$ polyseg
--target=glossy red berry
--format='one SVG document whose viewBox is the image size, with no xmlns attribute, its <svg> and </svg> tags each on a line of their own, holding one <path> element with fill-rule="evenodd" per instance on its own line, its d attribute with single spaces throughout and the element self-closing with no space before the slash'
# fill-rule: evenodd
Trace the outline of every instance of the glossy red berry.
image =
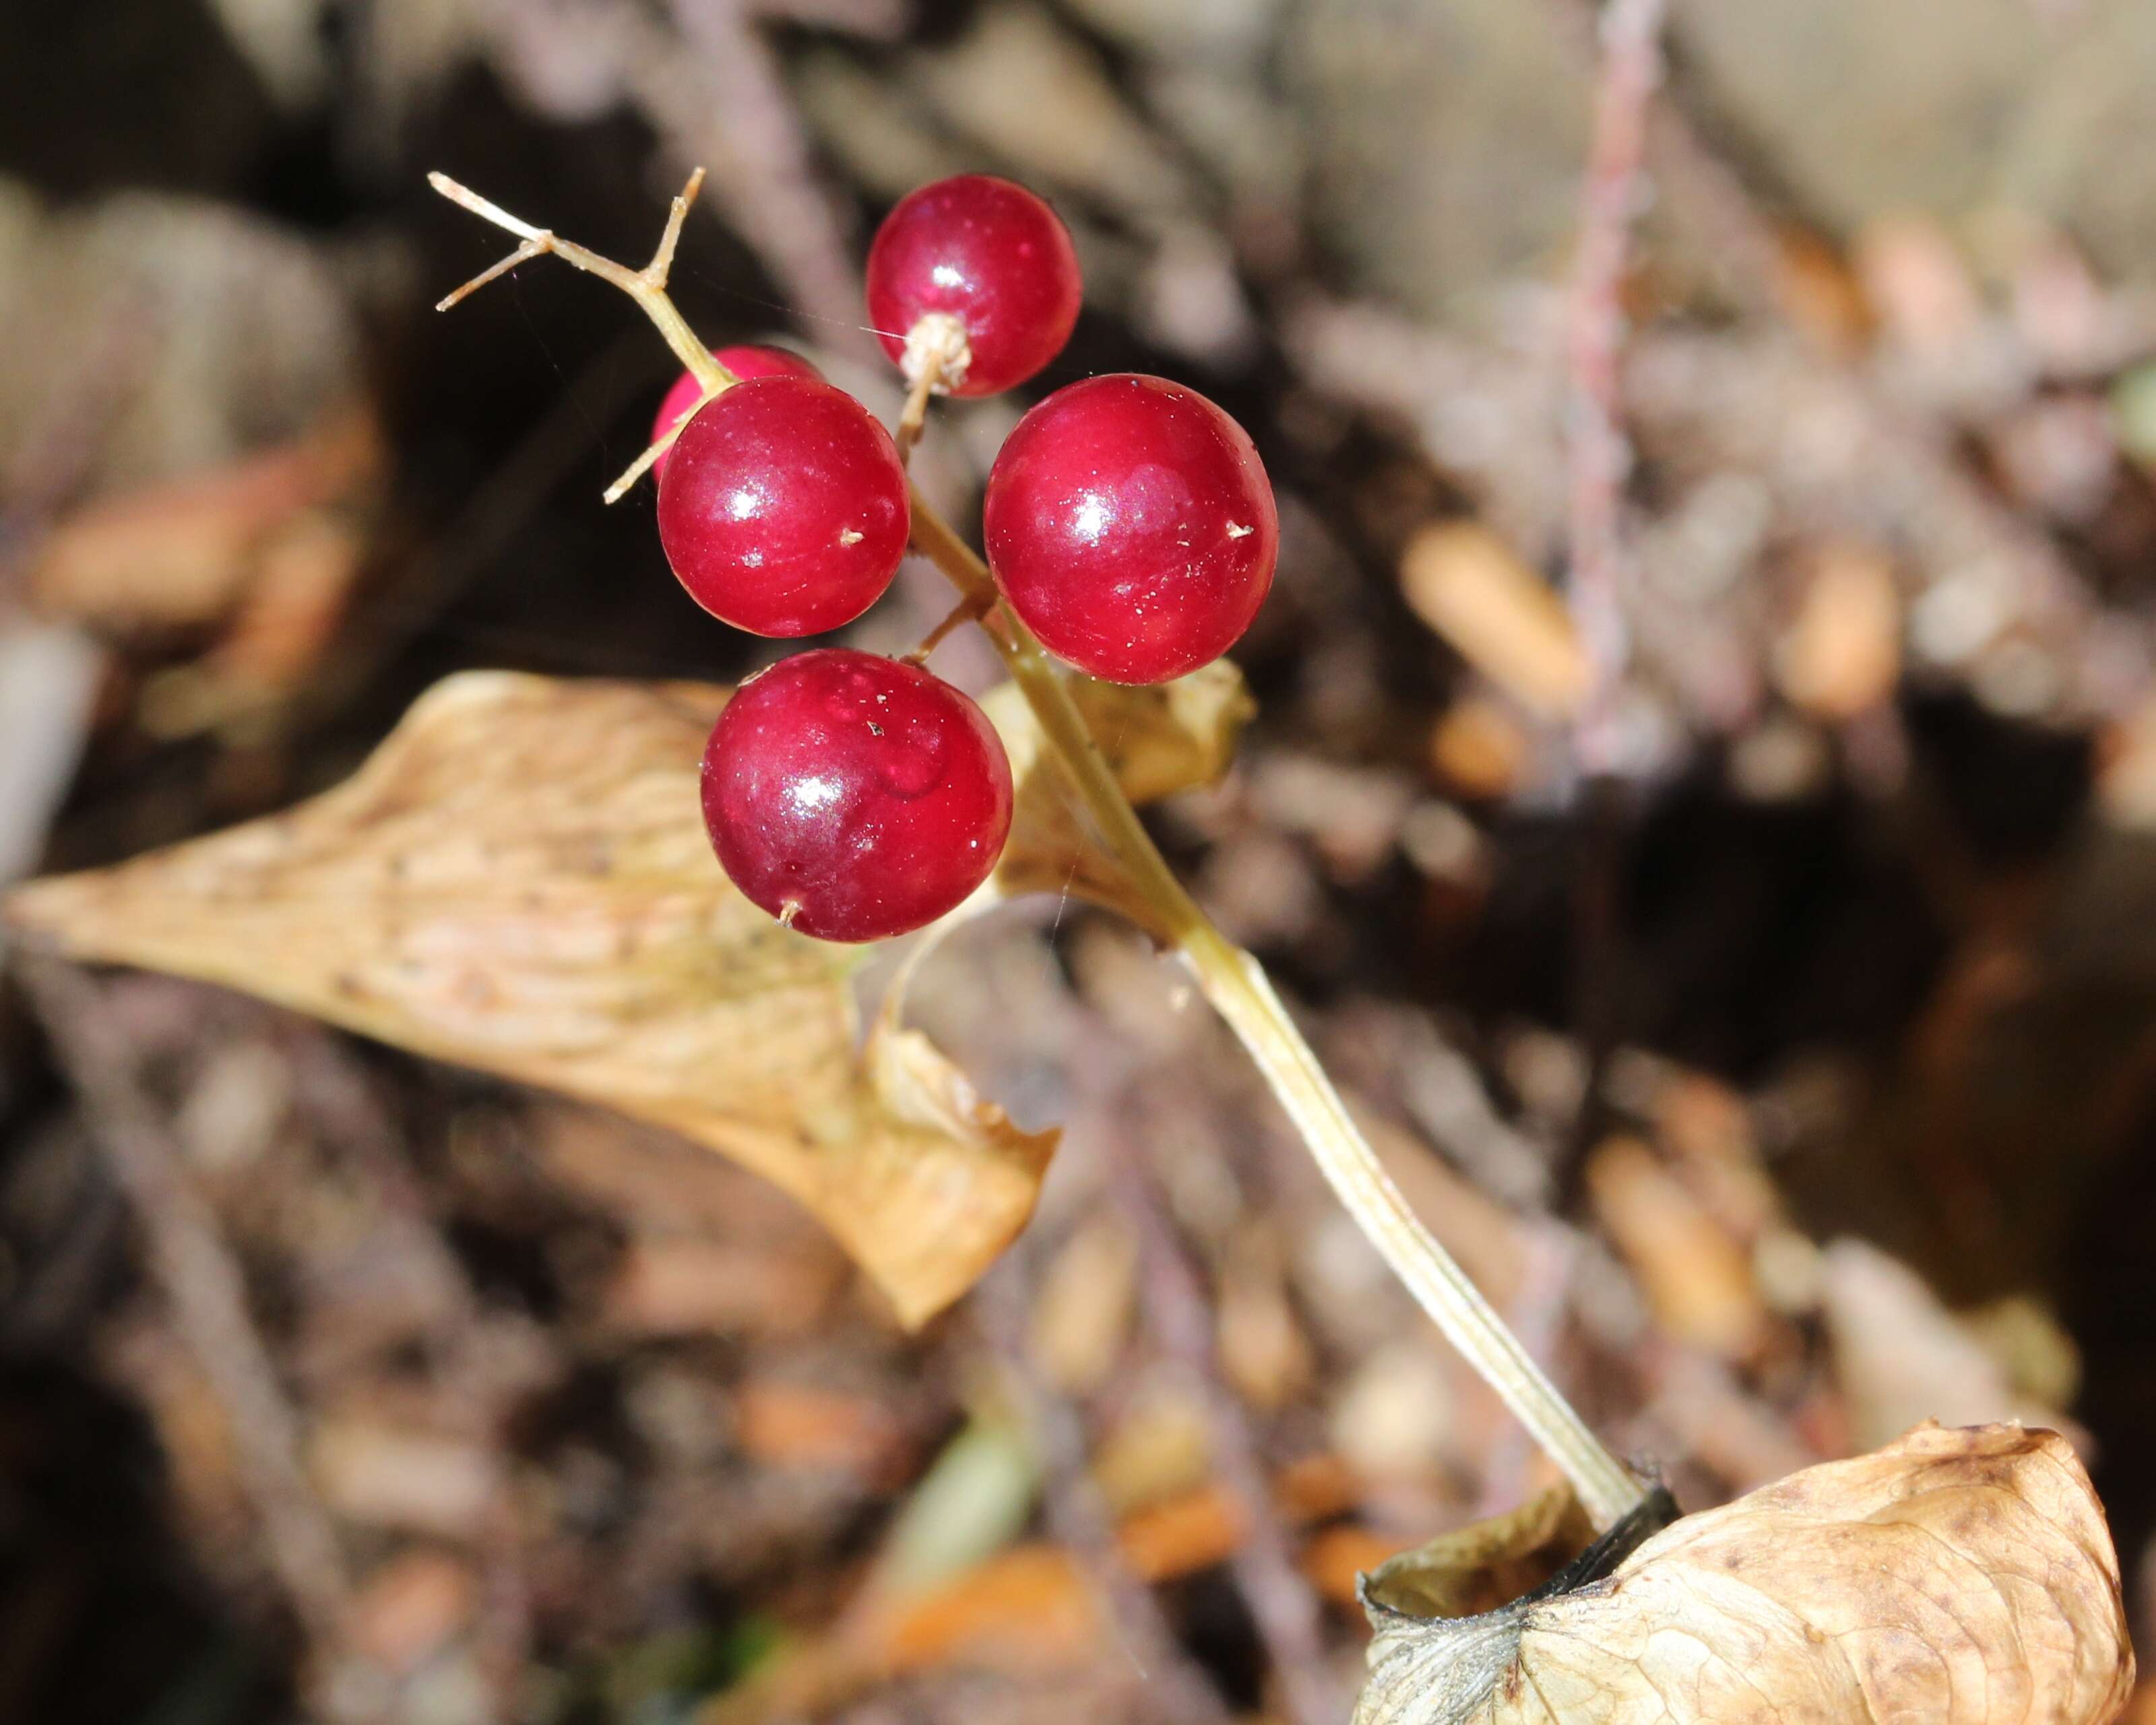
<svg viewBox="0 0 2156 1725">
<path fill-rule="evenodd" d="M 1012 777 L 1001 742 L 978 706 L 927 670 L 853 650 L 824 649 L 797 654 L 745 682 L 721 715 L 704 756 L 701 793 L 705 821 L 724 870 L 749 900 L 803 932 L 829 941 L 862 942 L 905 933 L 933 921 L 969 896 L 995 866 L 1009 830 L 1013 803 Z"/>
<path fill-rule="evenodd" d="M 708 612 L 736 626 L 765 636 L 794 637 L 834 629 L 856 619 L 885 592 L 905 552 L 911 526 L 906 480 L 889 433 L 853 398 L 819 379 L 783 375 L 752 379 L 732 386 L 696 412 L 677 439 L 659 487 L 657 519 L 665 553 L 684 587 Z"/>
<path fill-rule="evenodd" d="M 990 475 L 983 509 L 988 564 L 1010 607 L 1049 649 L 1091 675 L 1126 684 L 1160 682 L 1199 668 L 1224 653 L 1245 632 L 1270 589 L 1278 552 L 1278 519 L 1271 488 L 1251 440 L 1230 416 L 1194 391 L 1159 377 L 1124 374 L 1097 377 L 1060 390 L 1029 411 L 1004 444 Z"/>
<path fill-rule="evenodd" d="M 907 338 L 924 316 L 942 312 L 955 318 L 963 331 L 968 353 L 963 375 L 947 393 L 968 398 L 998 393 L 1034 375 L 1061 351 L 1075 326 L 1082 294 L 1077 261 L 1067 230 L 1046 203 L 1021 186 L 994 177 L 967 174 L 937 182 L 912 192 L 893 208 L 876 234 L 865 266 L 870 318 L 890 357 L 904 364 Z"/>
<path fill-rule="evenodd" d="M 819 379 L 822 374 L 808 360 L 785 349 L 763 345 L 742 345 L 712 350 L 712 357 L 737 379 L 788 374 Z M 693 373 L 684 370 L 663 398 L 653 424 L 650 441 L 656 443 L 702 398 L 704 387 Z M 672 453 L 670 449 L 659 457 L 653 468 L 654 478 L 661 477 Z"/>
</svg>

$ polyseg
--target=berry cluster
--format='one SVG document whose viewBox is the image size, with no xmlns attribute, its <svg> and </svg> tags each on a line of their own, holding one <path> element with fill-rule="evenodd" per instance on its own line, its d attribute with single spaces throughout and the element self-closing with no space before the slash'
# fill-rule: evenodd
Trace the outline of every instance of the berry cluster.
<svg viewBox="0 0 2156 1725">
<path fill-rule="evenodd" d="M 1269 590 L 1277 552 L 1278 521 L 1270 485 L 1251 441 L 1233 419 L 1196 392 L 1156 377 L 1096 376 L 1054 393 L 1021 419 L 993 465 L 983 509 L 988 562 L 1004 603 L 1046 647 L 1092 675 L 1127 684 L 1162 682 L 1211 662 L 1240 639 Z M 923 927 L 968 897 L 995 866 L 1012 818 L 1012 777 L 1000 743 L 978 706 L 918 666 L 846 649 L 802 653 L 748 680 L 720 717 L 703 761 L 703 813 L 721 865 L 749 899 L 801 931 L 836 942 L 878 939 Z M 901 446 L 863 406 L 792 354 L 738 347 L 713 354 L 732 381 L 714 395 L 685 372 L 662 403 L 653 436 L 675 438 L 659 464 L 658 529 L 670 565 L 691 597 L 721 619 L 760 635 L 788 638 L 824 633 L 858 619 L 889 586 L 910 541 L 911 503 Z M 1081 280 L 1068 233 L 1045 202 L 1009 181 L 965 175 L 921 188 L 897 204 L 877 234 L 867 260 L 867 305 L 885 348 L 905 371 L 916 394 L 988 395 L 1031 378 L 1060 353 L 1077 320 Z"/>
</svg>

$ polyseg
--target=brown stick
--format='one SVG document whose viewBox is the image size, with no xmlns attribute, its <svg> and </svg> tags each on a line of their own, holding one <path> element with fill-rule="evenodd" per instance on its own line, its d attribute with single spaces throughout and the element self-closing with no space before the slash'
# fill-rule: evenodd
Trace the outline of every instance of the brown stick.
<svg viewBox="0 0 2156 1725">
<path fill-rule="evenodd" d="M 2051 538 L 1989 494 L 1956 459 L 1950 431 L 1922 424 L 1883 398 L 1875 385 L 1841 356 L 1821 349 L 1820 358 L 1847 380 L 1851 403 L 1868 435 L 1890 445 L 1920 480 L 2005 565 L 2020 572 L 2031 621 L 2047 623 L 2066 638 L 2066 673 L 2080 680 L 2082 704 L 2097 712 L 2117 712 L 2138 697 L 2149 679 L 2148 654 L 2127 663 L 2129 631 L 2106 628 L 2103 611 Z M 1802 332 L 1814 326 L 1798 312 L 1776 235 L 1738 175 L 1712 150 L 1675 101 L 1654 103 L 1645 116 L 1645 151 L 1659 188 L 1702 236 L 1735 295 L 1753 309 L 1775 314 Z M 1592 0 L 1555 0 L 1560 20 L 1584 46 L 1597 14 Z M 1629 0 L 1612 0 L 1606 54 L 1615 58 L 1617 13 Z M 2087 654 L 2073 650 L 2084 636 L 2105 650 Z"/>
<path fill-rule="evenodd" d="M 741 233 L 767 261 L 792 306 L 818 321 L 821 340 L 865 358 L 874 356 L 874 341 L 860 326 L 860 280 L 846 236 L 817 179 L 814 157 L 775 56 L 743 0 L 672 0 L 670 9 L 680 36 L 669 64 L 646 56 L 631 70 L 640 103 L 678 150 L 692 159 L 714 154 L 722 167 L 719 188 Z"/>
<path fill-rule="evenodd" d="M 928 633 L 913 649 L 902 656 L 906 663 L 923 665 L 938 645 L 957 629 L 969 622 L 980 621 L 987 616 L 992 598 L 977 593 L 963 596 Z"/>
<path fill-rule="evenodd" d="M 99 988 L 77 968 L 44 956 L 20 955 L 17 973 L 46 1029 L 59 1063 L 79 1093 L 100 1146 L 144 1232 L 150 1267 L 183 1339 L 193 1353 L 229 1420 L 246 1489 L 262 1521 L 269 1559 L 312 1650 L 317 1682 L 341 1645 L 353 1589 L 332 1525 L 301 1464 L 300 1424 L 278 1381 L 276 1368 L 248 1311 L 244 1279 L 213 1212 L 184 1171 L 169 1130 L 140 1086 L 133 1050 L 111 1022 Z"/>
<path fill-rule="evenodd" d="M 1594 670 L 1593 689 L 1574 725 L 1578 766 L 1589 778 L 1608 774 L 1615 766 L 1611 706 L 1630 651 L 1626 608 L 1632 573 L 1621 531 L 1622 495 L 1634 455 L 1620 417 L 1620 366 L 1626 324 L 1620 300 L 1639 192 L 1649 100 L 1661 75 L 1660 39 L 1666 0 L 1613 0 L 1602 19 L 1603 49 L 1584 187 L 1578 258 L 1569 302 L 1566 350 L 1568 392 L 1565 435 L 1568 470 L 1569 597 L 1572 613 Z"/>
<path fill-rule="evenodd" d="M 1118 1547 L 1114 1521 L 1091 1474 L 1083 1430 L 1071 1405 L 1043 1381 L 1030 1357 L 1025 1336 L 1032 1246 L 1021 1238 L 976 1291 L 972 1310 L 1040 1458 L 1047 1520 L 1054 1537 L 1082 1566 L 1109 1608 L 1116 1635 L 1163 1717 L 1183 1725 L 1225 1725 L 1229 1712 L 1210 1681 L 1184 1651 L 1152 1589 L 1133 1574 Z"/>
<path fill-rule="evenodd" d="M 1322 1615 L 1317 1596 L 1294 1558 L 1245 1409 L 1219 1371 L 1211 1305 L 1130 1132 L 1117 1129 L 1106 1135 L 1110 1194 L 1137 1237 L 1145 1319 L 1161 1344 L 1198 1388 L 1205 1405 L 1214 1471 L 1241 1509 L 1245 1533 L 1229 1564 L 1274 1668 L 1286 1716 L 1296 1725 L 1325 1725 L 1341 1716 L 1340 1700 L 1326 1676 Z"/>
</svg>

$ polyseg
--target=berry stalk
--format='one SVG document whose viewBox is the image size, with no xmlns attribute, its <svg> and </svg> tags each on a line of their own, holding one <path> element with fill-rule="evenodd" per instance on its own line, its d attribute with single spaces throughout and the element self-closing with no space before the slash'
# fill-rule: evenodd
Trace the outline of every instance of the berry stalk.
<svg viewBox="0 0 2156 1725">
<path fill-rule="evenodd" d="M 1153 932 L 1178 952 L 1201 989 L 1256 1064 L 1339 1200 L 1421 1306 L 1563 1471 L 1598 1527 L 1610 1527 L 1644 1498 L 1642 1484 L 1599 1440 L 1533 1361 L 1495 1310 L 1409 1208 L 1254 956 L 1231 943 L 1185 891 L 1123 794 L 1051 658 L 998 601 L 988 630 L 1050 743 L 1052 757 L 1120 864 Z M 964 593 L 990 586 L 987 567 L 926 505 L 916 499 L 915 542 Z"/>
<path fill-rule="evenodd" d="M 1160 939 L 1174 947 L 1266 1079 L 1337 1198 L 1434 1321 L 1562 1468 L 1598 1527 L 1612 1526 L 1645 1497 L 1640 1481 L 1599 1442 L 1454 1260 L 1411 1211 L 1254 957 L 1229 942 L 1182 886 L 1124 795 L 1070 694 L 1064 674 L 1022 621 L 1002 601 L 986 564 L 912 487 L 911 543 L 959 588 L 962 609 L 978 615 L 1033 713 L 1070 792 L 1085 809 L 1126 877 L 1127 908 Z M 550 252 L 624 290 L 636 300 L 708 396 L 735 382 L 690 330 L 666 293 L 666 277 L 684 216 L 702 179 L 700 170 L 673 205 L 664 238 L 646 268 L 634 271 L 526 223 L 439 173 L 429 177 L 438 192 L 522 240 L 516 252 L 441 302 L 444 309 L 527 259 Z"/>
</svg>

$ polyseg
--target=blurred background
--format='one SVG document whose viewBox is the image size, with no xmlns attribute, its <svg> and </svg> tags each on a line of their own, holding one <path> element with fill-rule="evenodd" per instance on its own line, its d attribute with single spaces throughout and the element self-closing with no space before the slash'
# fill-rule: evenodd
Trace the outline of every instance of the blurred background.
<svg viewBox="0 0 2156 1725">
<path fill-rule="evenodd" d="M 1581 0 L 20 0 L 0 8 L 0 880 L 111 861 L 282 807 L 346 776 L 420 691 L 460 667 L 731 681 L 768 653 L 698 612 L 667 575 L 644 490 L 609 511 L 599 491 L 639 451 L 673 362 L 621 295 L 543 259 L 444 316 L 432 303 L 507 247 L 426 188 L 430 168 L 612 256 L 641 260 L 690 167 L 711 173 L 682 240 L 675 295 L 703 335 L 795 346 L 889 419 L 898 382 L 862 324 L 859 264 L 880 213 L 922 180 L 985 169 L 1032 183 L 1073 228 L 1089 303 L 1064 357 L 1018 398 L 939 408 L 919 459 L 923 485 L 970 531 L 987 464 L 1028 399 L 1097 370 L 1163 372 L 1211 394 L 1251 430 L 1279 490 L 1285 546 L 1274 596 L 1239 652 L 1260 710 L 1228 779 L 1157 810 L 1154 829 L 1211 911 L 1271 966 L 1416 1204 L 1617 1449 L 1658 1461 L 1687 1508 L 1888 1439 L 1921 1419 L 2030 1418 L 2071 1433 L 2108 1504 L 2146 1659 L 2156 1485 L 2156 700 L 2148 615 L 2156 531 L 2156 11 L 2139 0 L 1673 0 L 1638 191 L 1585 171 L 1598 96 L 1596 17 Z M 1548 1471 L 1332 1205 L 1240 1053 L 1126 927 L 1051 901 L 968 929 L 916 982 L 914 1014 L 1022 1124 L 1067 1128 L 1036 1222 L 975 1296 L 910 1337 L 813 1221 L 748 1173 L 613 1116 L 392 1051 L 230 993 L 136 973 L 99 976 L 86 1007 L 131 1063 L 208 1275 L 236 1274 L 270 1394 L 234 1406 L 220 1349 L 170 1301 L 172 1218 L 137 1215 L 23 997 L 0 1003 L 0 1719 L 212 1725 L 282 1720 L 1020 1722 L 1343 1718 L 1361 1655 L 1356 1571 L 1547 1485 Z M 1625 475 L 1583 459 L 1594 311 L 1621 311 Z M 1629 657 L 1595 661 L 1553 595 L 1597 543 L 1619 570 Z M 946 608 L 937 578 L 913 565 L 853 640 L 902 651 Z M 1636 244 L 1602 306 L 1577 294 L 1583 217 L 1615 201 Z M 288 1434 L 293 1470 L 250 1470 L 240 1430 Z M 978 690 L 993 660 L 960 637 L 937 668 Z"/>
</svg>

